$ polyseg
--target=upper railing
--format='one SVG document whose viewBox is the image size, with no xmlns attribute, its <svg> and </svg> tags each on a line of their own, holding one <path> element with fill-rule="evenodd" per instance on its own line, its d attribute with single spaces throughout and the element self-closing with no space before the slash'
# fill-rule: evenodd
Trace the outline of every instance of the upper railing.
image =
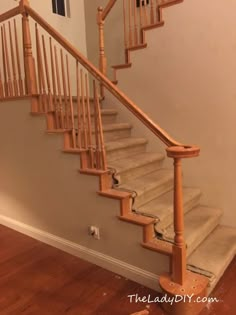
<svg viewBox="0 0 236 315">
<path fill-rule="evenodd" d="M 12 97 L 31 96 L 32 100 L 32 111 L 36 113 L 46 113 L 48 130 L 52 132 L 63 132 L 67 135 L 65 139 L 66 148 L 72 151 L 85 152 L 87 158 L 83 161 L 82 168 L 96 172 L 107 172 L 107 164 L 100 104 L 99 85 L 108 92 L 114 95 L 116 99 L 132 113 L 155 135 L 168 147 L 167 155 L 174 158 L 175 178 L 174 189 L 175 193 L 174 198 L 175 245 L 173 247 L 173 256 L 177 258 L 173 260 L 173 281 L 183 283 L 186 274 L 185 249 L 183 234 L 183 215 L 181 173 L 181 159 L 199 155 L 199 148 L 189 145 L 184 145 L 172 138 L 133 102 L 84 56 L 36 12 L 29 5 L 28 0 L 21 0 L 19 7 L 0 15 L 2 44 L 2 58 L 0 72 L 2 68 L 4 73 L 3 85 L 0 77 L 0 96 L 2 100 Z M 16 26 L 18 14 L 22 14 L 22 28 Z M 34 32 L 30 27 L 29 16 L 33 19 L 35 26 Z M 15 44 L 13 44 L 11 29 L 12 21 L 14 25 L 14 32 Z M 106 17 L 111 8 L 111 4 L 102 16 Z M 8 19 L 8 28 L 9 38 L 6 37 L 6 23 Z M 19 34 L 21 35 L 22 43 L 18 41 Z M 11 54 L 7 51 L 10 44 Z M 115 1 L 109 2 L 114 5 Z M 21 70 L 23 64 L 23 75 Z M 91 106 L 91 96 L 93 101 Z"/>
<path fill-rule="evenodd" d="M 122 3 L 122 7 L 116 7 L 117 0 L 109 0 L 105 8 L 98 7 L 97 20 L 99 35 L 99 62 L 100 70 L 103 74 L 107 75 L 107 61 L 105 49 L 105 25 L 106 19 L 111 11 L 116 13 L 111 16 L 116 16 L 115 20 L 119 23 L 117 30 L 120 28 L 120 36 L 123 32 L 124 41 L 125 57 L 126 58 L 125 63 L 129 63 L 127 50 L 137 48 L 146 45 L 144 35 L 144 31 L 152 27 L 163 25 L 161 11 L 163 7 L 182 2 L 184 0 L 124 0 L 119 2 Z M 112 34 L 109 31 L 108 35 Z"/>
</svg>

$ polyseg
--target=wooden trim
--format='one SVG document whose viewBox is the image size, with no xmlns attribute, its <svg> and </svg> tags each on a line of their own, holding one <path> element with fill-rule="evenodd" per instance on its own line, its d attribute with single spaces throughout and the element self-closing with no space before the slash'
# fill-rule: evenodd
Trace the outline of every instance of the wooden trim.
<svg viewBox="0 0 236 315">
<path fill-rule="evenodd" d="M 26 12 L 39 24 L 55 39 L 73 56 L 98 80 L 124 105 L 127 109 L 131 112 L 152 132 L 163 142 L 168 146 L 184 146 L 180 143 L 175 140 L 165 131 L 159 126 L 153 122 L 151 118 L 146 114 L 133 102 L 123 93 L 106 77 L 75 48 L 53 28 L 38 14 L 33 9 L 26 5 L 25 8 Z"/>
<path fill-rule="evenodd" d="M 0 23 L 1 23 L 7 20 L 12 18 L 17 15 L 21 14 L 21 10 L 20 10 L 19 6 L 16 7 L 0 15 Z"/>
</svg>

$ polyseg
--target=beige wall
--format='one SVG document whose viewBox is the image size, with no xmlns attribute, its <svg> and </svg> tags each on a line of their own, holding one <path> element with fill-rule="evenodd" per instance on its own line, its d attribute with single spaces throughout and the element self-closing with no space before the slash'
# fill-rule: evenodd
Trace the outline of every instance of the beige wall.
<svg viewBox="0 0 236 315">
<path fill-rule="evenodd" d="M 35 229 L 39 229 L 41 234 L 49 233 L 56 237 L 62 237 L 65 244 L 67 240 L 111 257 L 107 269 L 112 268 L 114 264 L 112 258 L 122 261 L 157 275 L 168 268 L 168 259 L 162 255 L 143 249 L 140 244 L 142 240 L 142 227 L 120 221 L 117 217 L 120 209 L 118 201 L 102 197 L 97 194 L 99 181 L 97 177 L 78 174 L 80 156 L 62 153 L 63 140 L 62 135 L 48 135 L 45 131 L 45 120 L 44 116 L 32 117 L 29 113 L 30 105 L 28 101 L 16 101 L 14 102 L 0 102 L 0 123 L 2 132 L 0 134 L 1 151 L 0 158 L 0 172 L 1 176 L 0 187 L 0 223 L 2 216 L 18 221 L 19 225 L 23 223 Z M 88 225 L 95 225 L 100 228 L 101 238 L 98 242 L 88 235 Z M 158 288 L 158 284 L 154 277 L 155 285 Z M 132 271 L 126 271 L 128 277 Z M 147 280 L 146 285 L 151 285 Z"/>
<path fill-rule="evenodd" d="M 147 38 L 148 48 L 132 53 L 132 69 L 122 70 L 118 72 L 119 87 L 129 95 L 153 120 L 157 122 L 178 140 L 187 143 L 197 143 L 201 148 L 201 156 L 197 159 L 184 162 L 185 184 L 201 187 L 203 194 L 202 203 L 223 208 L 225 212 L 223 222 L 228 225 L 236 226 L 236 196 L 235 192 L 236 184 L 236 169 L 235 165 L 236 147 L 236 141 L 235 137 L 236 129 L 235 119 L 236 115 L 236 26 L 235 16 L 236 4 L 234 0 L 227 1 L 227 5 L 222 4 L 222 0 L 189 0 L 164 10 L 165 27 L 147 32 Z M 132 118 L 124 111 L 122 116 L 132 121 L 136 128 L 136 133 L 145 134 L 154 145 L 158 143 L 136 120 Z"/>
<path fill-rule="evenodd" d="M 52 5 L 50 0 L 45 1 L 45 0 L 41 1 L 37 0 L 30 0 L 30 5 L 50 24 L 54 27 L 64 36 L 79 49 L 85 55 L 87 55 L 85 25 L 84 4 L 84 0 L 70 0 L 71 16 L 70 18 L 66 18 L 52 13 Z M 4 12 L 18 5 L 18 1 L 10 0 L 8 1 L 1 1 L 0 8 L 0 12 Z"/>
<path fill-rule="evenodd" d="M 110 66 L 115 64 L 124 63 L 124 47 L 123 30 L 123 26 L 122 22 L 123 20 L 122 1 L 118 0 L 109 14 L 105 22 L 104 30 L 105 38 L 105 54 L 107 58 L 107 75 L 112 78 L 113 73 Z M 86 31 L 87 40 L 88 56 L 89 60 L 98 66 L 98 51 L 99 47 L 98 34 L 98 29 L 96 21 L 97 9 L 100 5 L 104 9 L 109 1 L 107 0 L 99 0 L 87 1 L 85 0 Z"/>
</svg>

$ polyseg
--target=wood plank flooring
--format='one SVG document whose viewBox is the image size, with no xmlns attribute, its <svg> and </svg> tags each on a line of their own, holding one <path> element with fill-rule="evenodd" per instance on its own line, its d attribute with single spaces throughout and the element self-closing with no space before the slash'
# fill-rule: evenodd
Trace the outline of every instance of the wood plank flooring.
<svg viewBox="0 0 236 315">
<path fill-rule="evenodd" d="M 16 315 L 20 314 L 29 315 L 127 315 L 145 309 L 147 303 L 131 303 L 127 295 L 136 294 L 140 296 L 150 296 L 153 300 L 159 294 L 134 282 L 128 280 L 113 273 L 37 241 L 22 234 L 0 225 L 0 315 Z M 204 309 L 201 315 L 219 314 L 230 315 L 235 315 L 236 301 L 236 259 L 234 259 L 224 276 L 214 291 L 212 295 L 220 298 L 224 302 L 211 304 L 210 308 Z M 164 315 L 164 313 L 158 304 L 153 303 L 148 306 L 151 315 Z"/>
</svg>

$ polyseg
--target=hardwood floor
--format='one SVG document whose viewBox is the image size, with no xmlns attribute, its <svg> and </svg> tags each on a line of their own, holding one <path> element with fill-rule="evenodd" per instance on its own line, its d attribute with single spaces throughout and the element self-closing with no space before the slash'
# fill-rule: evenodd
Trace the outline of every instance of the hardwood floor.
<svg viewBox="0 0 236 315">
<path fill-rule="evenodd" d="M 160 295 L 155 292 L 97 266 L 65 253 L 5 227 L 0 225 L 0 315 L 16 315 L 20 314 L 31 315 L 59 315 L 63 314 L 74 315 L 127 315 L 145 309 L 147 303 L 131 303 L 127 295 L 136 294 L 140 296 L 147 296 L 150 294 L 151 300 Z M 220 298 L 224 302 L 212 304 L 210 308 L 202 311 L 201 315 L 217 314 L 234 315 L 236 306 L 236 289 L 235 285 L 236 281 L 236 259 L 234 259 L 223 278 L 214 291 L 212 295 Z M 153 303 L 149 305 L 150 315 L 164 315 L 164 313 L 158 304 Z"/>
</svg>

